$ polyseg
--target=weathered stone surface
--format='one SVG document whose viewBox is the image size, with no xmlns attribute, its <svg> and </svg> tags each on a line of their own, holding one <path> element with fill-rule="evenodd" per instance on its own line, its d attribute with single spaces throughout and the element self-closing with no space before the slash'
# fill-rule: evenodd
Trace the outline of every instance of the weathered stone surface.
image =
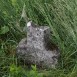
<svg viewBox="0 0 77 77">
<path fill-rule="evenodd" d="M 17 53 L 16 51 L 18 58 L 23 58 L 21 59 L 25 60 L 26 64 L 28 62 L 32 64 L 35 64 L 39 66 L 50 68 L 55 68 L 56 63 L 57 65 L 59 54 L 60 54 L 58 49 L 55 45 L 50 42 L 50 37 L 49 39 L 50 35 L 50 28 L 47 26 L 42 26 L 38 27 L 30 21 L 30 22 L 27 23 L 27 38 L 22 39 L 19 43 L 17 47 Z"/>
</svg>

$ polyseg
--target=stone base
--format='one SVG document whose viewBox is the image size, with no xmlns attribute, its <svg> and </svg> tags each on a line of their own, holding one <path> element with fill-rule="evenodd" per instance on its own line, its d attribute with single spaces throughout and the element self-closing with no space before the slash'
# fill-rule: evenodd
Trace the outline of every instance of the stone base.
<svg viewBox="0 0 77 77">
<path fill-rule="evenodd" d="M 55 67 L 58 62 L 58 58 L 60 53 L 59 52 L 58 48 L 55 46 L 51 44 L 53 43 L 51 43 L 49 38 L 50 34 L 50 28 L 46 26 L 37 27 L 36 28 L 32 22 L 28 22 L 27 27 L 27 38 L 25 38 L 20 41 L 18 46 L 17 47 L 17 53 L 16 51 L 18 58 L 22 58 L 27 64 L 29 62 L 31 64 L 35 64 L 42 67 L 51 68 L 55 68 Z"/>
</svg>

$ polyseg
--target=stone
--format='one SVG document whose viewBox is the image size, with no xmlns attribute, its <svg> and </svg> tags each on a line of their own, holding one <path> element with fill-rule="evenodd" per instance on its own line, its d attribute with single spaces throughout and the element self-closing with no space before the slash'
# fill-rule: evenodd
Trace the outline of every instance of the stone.
<svg viewBox="0 0 77 77">
<path fill-rule="evenodd" d="M 17 47 L 17 52 L 16 50 L 17 57 L 23 60 L 25 60 L 26 63 L 35 64 L 38 66 L 44 67 L 47 68 L 55 68 L 55 67 L 58 62 L 58 58 L 60 54 L 59 50 L 57 46 L 51 43 L 50 36 L 50 27 L 46 26 L 38 26 L 36 25 L 31 21 L 27 23 L 27 38 L 22 39 L 19 43 Z"/>
</svg>

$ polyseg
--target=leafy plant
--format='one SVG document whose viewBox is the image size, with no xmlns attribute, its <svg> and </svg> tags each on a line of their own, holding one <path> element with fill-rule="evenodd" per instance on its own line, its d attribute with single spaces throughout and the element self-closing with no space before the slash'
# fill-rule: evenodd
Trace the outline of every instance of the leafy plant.
<svg viewBox="0 0 77 77">
<path fill-rule="evenodd" d="M 26 73 L 21 67 L 17 67 L 17 66 L 13 64 L 13 65 L 10 66 L 10 72 L 9 76 L 12 77 L 26 77 Z"/>
<path fill-rule="evenodd" d="M 36 66 L 37 65 L 33 66 L 35 65 L 30 66 L 32 67 L 32 71 L 31 69 L 30 72 L 26 75 L 29 77 L 43 77 L 43 73 L 38 73 Z"/>
</svg>

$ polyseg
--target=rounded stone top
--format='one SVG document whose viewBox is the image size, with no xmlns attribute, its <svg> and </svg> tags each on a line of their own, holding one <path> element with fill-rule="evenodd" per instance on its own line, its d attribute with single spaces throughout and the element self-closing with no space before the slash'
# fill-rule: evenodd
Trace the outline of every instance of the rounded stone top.
<svg viewBox="0 0 77 77">
<path fill-rule="evenodd" d="M 44 31 L 50 29 L 48 26 L 41 26 L 38 28 L 42 31 Z"/>
<path fill-rule="evenodd" d="M 34 31 L 36 30 L 37 31 L 42 31 L 40 32 L 48 31 L 49 30 L 50 32 L 50 27 L 48 26 L 38 26 L 31 21 L 30 20 L 27 24 L 27 28 L 29 28 Z"/>
<path fill-rule="evenodd" d="M 35 25 L 32 21 L 30 21 L 27 23 L 27 27 L 31 26 L 35 27 L 36 23 Z M 45 30 L 51 28 L 47 26 L 38 26 L 39 29 L 41 29 Z M 36 27 L 37 29 L 37 26 Z"/>
</svg>

